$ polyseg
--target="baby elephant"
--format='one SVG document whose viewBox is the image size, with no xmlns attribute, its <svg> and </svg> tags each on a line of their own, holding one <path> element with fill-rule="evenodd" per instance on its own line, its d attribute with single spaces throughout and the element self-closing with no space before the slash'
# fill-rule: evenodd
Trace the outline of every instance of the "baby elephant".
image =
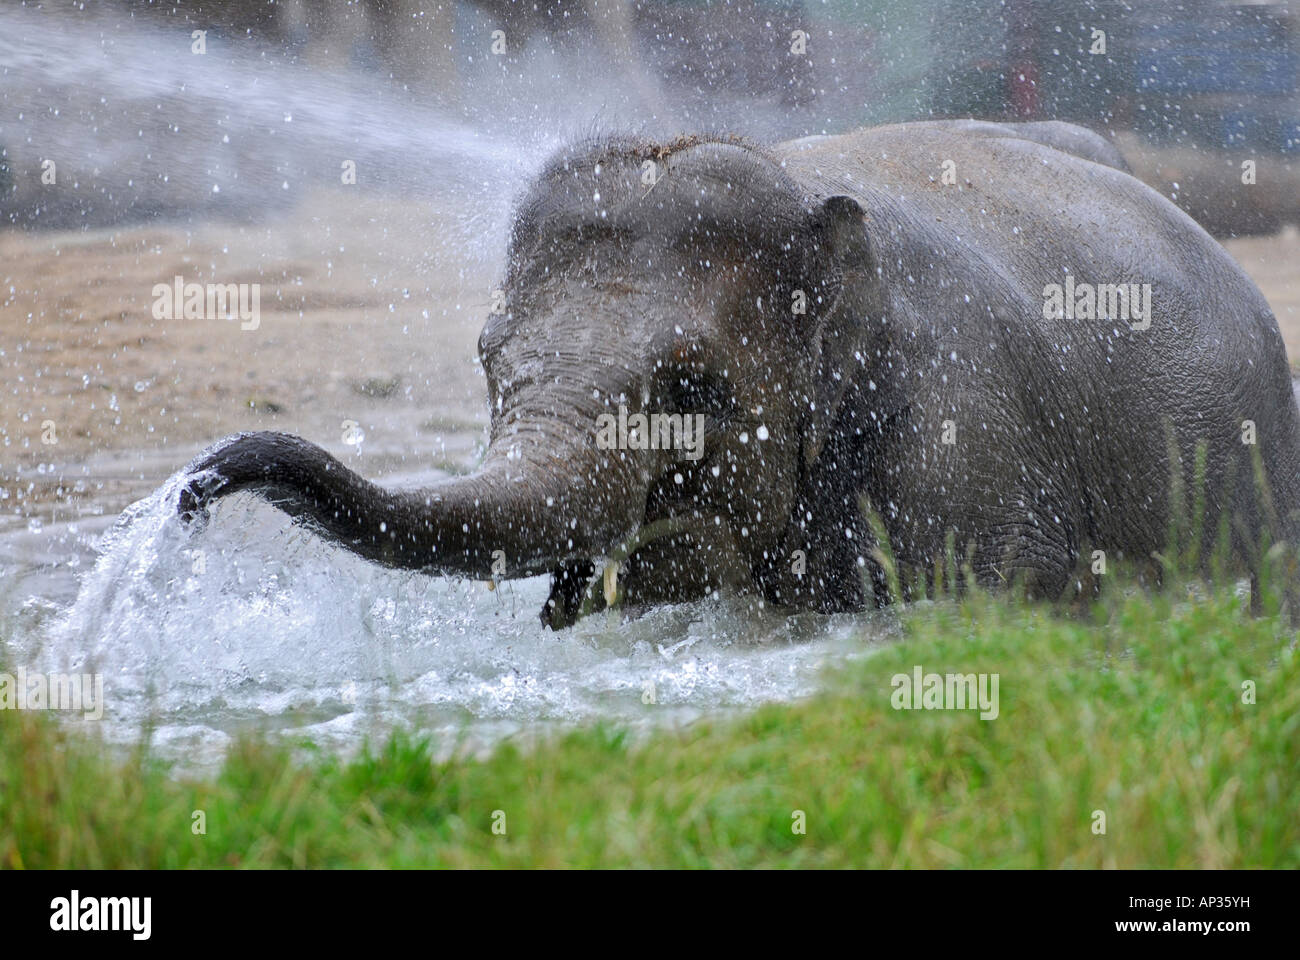
<svg viewBox="0 0 1300 960">
<path fill-rule="evenodd" d="M 839 612 L 886 600 L 885 545 L 906 584 L 937 568 L 952 549 L 984 585 L 1017 581 L 1038 595 L 1056 596 L 1076 584 L 1076 566 L 1100 556 L 1146 562 L 1166 545 L 1181 491 L 1204 506 L 1199 528 L 1210 545 L 1225 531 L 1232 551 L 1255 571 L 1261 542 L 1295 541 L 1300 428 L 1281 336 L 1264 298 L 1222 248 L 1174 205 L 1126 173 L 1122 159 L 1104 139 L 1067 123 L 997 124 L 968 121 L 901 124 L 762 147 L 734 137 L 683 137 L 665 144 L 612 136 L 560 150 L 530 186 L 515 215 L 500 309 L 488 317 L 479 342 L 492 413 L 490 445 L 478 472 L 418 490 L 387 490 L 368 482 L 304 439 L 270 432 L 242 435 L 212 448 L 194 462 L 178 510 L 194 517 L 216 496 L 251 489 L 350 550 L 382 564 L 482 579 L 553 575 L 543 622 L 560 627 L 607 598 L 633 604 L 683 600 L 739 587 L 780 606 Z"/>
</svg>

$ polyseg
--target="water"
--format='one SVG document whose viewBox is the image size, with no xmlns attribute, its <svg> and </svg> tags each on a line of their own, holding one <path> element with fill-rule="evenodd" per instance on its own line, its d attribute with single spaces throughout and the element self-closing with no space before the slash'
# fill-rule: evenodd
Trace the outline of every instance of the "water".
<svg viewBox="0 0 1300 960">
<path fill-rule="evenodd" d="M 741 596 L 655 609 L 634 620 L 609 611 L 559 633 L 542 628 L 536 616 L 547 594 L 547 578 L 507 582 L 490 592 L 484 584 L 385 570 L 336 549 L 245 494 L 218 502 L 205 529 L 184 528 L 173 515 L 181 473 L 113 520 L 108 517 L 14 529 L 0 537 L 0 575 L 8 617 L 1 657 L 9 670 L 21 663 L 30 672 L 103 674 L 107 708 L 100 728 L 109 742 L 136 744 L 146 726 L 159 753 L 187 764 L 210 765 L 238 731 L 256 729 L 277 736 L 301 737 L 346 752 L 399 726 L 435 734 L 440 748 L 483 748 L 507 736 L 602 720 L 643 728 L 805 697 L 819 689 L 828 668 L 868 652 L 892 630 L 888 617 L 786 616 Z"/>
<path fill-rule="evenodd" d="M 0 217 L 24 225 L 55 227 L 110 225 L 160 216 L 169 219 L 254 218 L 290 208 L 314 185 L 341 183 L 344 161 L 355 164 L 356 184 L 366 190 L 440 190 L 471 199 L 481 212 L 480 222 L 500 233 L 514 190 L 560 141 L 580 113 L 559 124 L 553 115 L 527 123 L 473 123 L 407 92 L 378 75 L 341 64 L 325 69 L 311 68 L 267 44 L 213 32 L 204 55 L 193 54 L 188 29 L 144 20 L 129 21 L 102 9 L 71 18 L 6 7 L 0 10 L 0 139 L 14 192 L 0 199 Z M 54 162 L 55 190 L 41 180 L 45 162 Z"/>
</svg>

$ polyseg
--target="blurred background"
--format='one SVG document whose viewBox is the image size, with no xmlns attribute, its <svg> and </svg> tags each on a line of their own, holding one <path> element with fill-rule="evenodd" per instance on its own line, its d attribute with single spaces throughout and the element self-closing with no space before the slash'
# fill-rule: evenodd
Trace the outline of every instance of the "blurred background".
<svg viewBox="0 0 1300 960">
<path fill-rule="evenodd" d="M 188 214 L 251 216 L 291 203 L 306 183 L 338 179 L 319 162 L 330 151 L 350 147 L 358 160 L 377 160 L 365 183 L 403 191 L 465 174 L 465 162 L 500 160 L 502 149 L 543 150 L 576 131 L 630 126 L 651 134 L 714 128 L 776 139 L 924 117 L 1072 120 L 1110 134 L 1143 177 L 1220 235 L 1268 232 L 1296 219 L 1300 204 L 1294 165 L 1300 150 L 1297 80 L 1300 34 L 1292 3 L 1227 3 L 1210 0 L 614 0 L 201 0 L 5 3 L 0 6 L 0 221 L 23 226 L 63 227 Z M 75 190 L 43 190 L 37 167 L 48 155 Z M 1245 158 L 1256 158 L 1268 170 L 1251 191 L 1233 189 Z M 198 54 L 191 33 L 203 30 Z"/>
</svg>

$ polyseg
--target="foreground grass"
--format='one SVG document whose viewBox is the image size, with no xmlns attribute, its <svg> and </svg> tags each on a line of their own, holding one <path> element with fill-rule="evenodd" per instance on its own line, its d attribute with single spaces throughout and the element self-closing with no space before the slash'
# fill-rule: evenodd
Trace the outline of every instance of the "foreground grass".
<svg viewBox="0 0 1300 960">
<path fill-rule="evenodd" d="M 1231 594 L 1177 604 L 1171 592 L 1113 600 L 1110 611 L 1081 619 L 983 597 L 908 612 L 903 641 L 841 671 L 826 693 L 809 702 L 765 708 L 743 718 L 659 733 L 635 745 L 619 730 L 592 727 L 525 750 L 507 743 L 486 759 L 433 763 L 427 745 L 403 734 L 354 761 L 293 758 L 287 748 L 252 739 L 236 746 L 214 780 L 180 781 L 145 756 L 109 758 L 93 741 L 26 713 L 0 713 L 0 864 L 12 867 L 616 866 L 1027 867 L 1300 867 L 1300 673 L 1292 633 L 1274 616 L 1251 618 Z M 999 673 L 1000 717 L 985 721 L 974 712 L 893 710 L 891 678 L 918 665 L 928 672 Z M 206 835 L 191 832 L 195 810 L 205 811 Z M 806 816 L 806 834 L 793 833 L 795 810 Z M 505 834 L 493 834 L 494 811 L 504 812 Z M 1243 703 L 1245 682 L 1254 683 L 1254 703 Z"/>
</svg>

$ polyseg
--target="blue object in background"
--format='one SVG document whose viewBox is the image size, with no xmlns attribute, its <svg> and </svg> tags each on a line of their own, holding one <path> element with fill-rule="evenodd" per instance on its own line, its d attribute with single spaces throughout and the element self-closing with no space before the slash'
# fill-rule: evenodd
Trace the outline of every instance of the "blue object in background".
<svg viewBox="0 0 1300 960">
<path fill-rule="evenodd" d="M 1292 119 L 1285 119 L 1280 122 L 1281 130 L 1281 148 L 1284 153 L 1300 153 L 1300 121 Z"/>
<path fill-rule="evenodd" d="M 1256 113 L 1246 110 L 1235 110 L 1223 113 L 1221 124 L 1221 146 L 1228 148 L 1259 145 L 1265 136 L 1265 123 Z"/>
</svg>

